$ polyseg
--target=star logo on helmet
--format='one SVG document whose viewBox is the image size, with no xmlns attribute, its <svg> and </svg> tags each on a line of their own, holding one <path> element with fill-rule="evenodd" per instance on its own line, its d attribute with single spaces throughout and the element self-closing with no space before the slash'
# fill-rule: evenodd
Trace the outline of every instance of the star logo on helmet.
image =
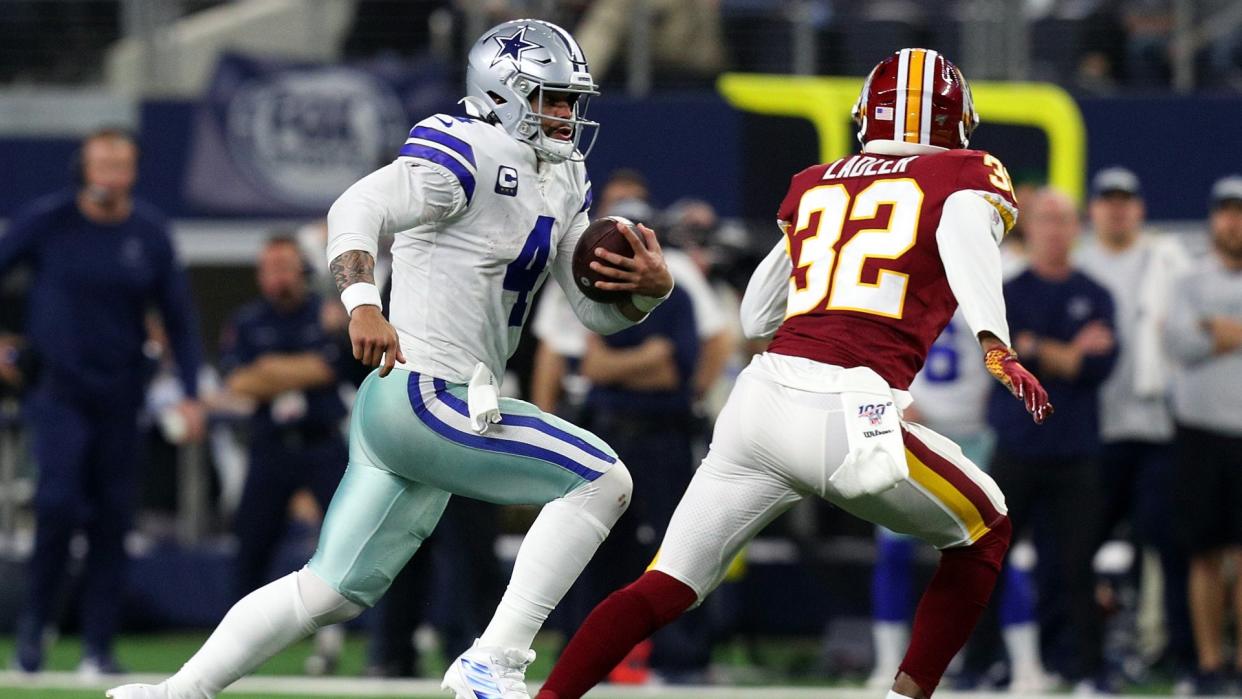
<svg viewBox="0 0 1242 699">
<path fill-rule="evenodd" d="M 512 60 L 515 64 L 521 61 L 523 52 L 538 48 L 545 48 L 544 46 L 526 40 L 524 36 L 528 27 L 524 26 L 508 37 L 497 35 L 490 38 L 498 44 L 500 48 L 490 65 L 493 66 L 504 59 Z"/>
</svg>

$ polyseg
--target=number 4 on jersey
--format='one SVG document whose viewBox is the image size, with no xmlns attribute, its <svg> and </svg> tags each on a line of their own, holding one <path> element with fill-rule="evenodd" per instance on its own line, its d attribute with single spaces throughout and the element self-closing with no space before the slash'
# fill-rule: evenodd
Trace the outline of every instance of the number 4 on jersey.
<svg viewBox="0 0 1242 699">
<path fill-rule="evenodd" d="M 539 216 L 522 249 L 514 260 L 507 266 L 502 285 L 503 290 L 518 292 L 518 297 L 510 311 L 508 326 L 521 326 L 525 319 L 530 294 L 534 289 L 546 267 L 551 247 L 551 236 L 555 218 L 548 216 Z"/>
</svg>

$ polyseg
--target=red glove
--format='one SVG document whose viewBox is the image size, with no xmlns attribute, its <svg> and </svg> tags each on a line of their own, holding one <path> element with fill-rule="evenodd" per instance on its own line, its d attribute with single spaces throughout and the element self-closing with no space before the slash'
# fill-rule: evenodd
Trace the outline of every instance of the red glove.
<svg viewBox="0 0 1242 699">
<path fill-rule="evenodd" d="M 1019 361 L 1013 349 L 1006 347 L 995 347 L 985 353 L 985 364 L 989 372 L 1007 388 L 1016 397 L 1023 401 L 1027 410 L 1037 424 L 1042 424 L 1053 412 L 1053 407 L 1050 402 L 1046 391 L 1039 382 Z"/>
</svg>

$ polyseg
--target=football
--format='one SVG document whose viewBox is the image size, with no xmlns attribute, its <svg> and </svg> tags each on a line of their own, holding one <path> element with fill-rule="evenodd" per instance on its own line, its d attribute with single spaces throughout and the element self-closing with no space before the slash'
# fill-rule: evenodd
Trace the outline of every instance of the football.
<svg viewBox="0 0 1242 699">
<path fill-rule="evenodd" d="M 629 296 L 629 292 L 599 289 L 593 285 L 597 280 L 610 281 L 614 280 L 597 272 L 590 267 L 591 262 L 598 259 L 595 253 L 595 248 L 601 248 L 626 257 L 632 257 L 633 249 L 621 230 L 623 226 L 629 227 L 637 233 L 632 222 L 622 217 L 612 216 L 598 219 L 590 224 L 582 234 L 573 253 L 572 268 L 576 283 L 581 291 L 590 299 L 603 303 L 616 303 L 626 300 Z"/>
</svg>

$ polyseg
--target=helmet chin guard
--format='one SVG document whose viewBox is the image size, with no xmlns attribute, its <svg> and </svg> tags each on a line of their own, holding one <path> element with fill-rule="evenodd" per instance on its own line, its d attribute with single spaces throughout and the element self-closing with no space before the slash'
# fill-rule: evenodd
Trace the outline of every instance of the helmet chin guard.
<svg viewBox="0 0 1242 699">
<path fill-rule="evenodd" d="M 486 32 L 470 50 L 467 62 L 466 89 L 467 95 L 463 101 L 471 115 L 495 120 L 513 137 L 532 146 L 541 160 L 555 162 L 584 160 L 594 144 L 600 124 L 585 118 L 589 99 L 600 93 L 590 74 L 583 50 L 569 33 L 556 25 L 539 20 L 523 19 L 503 23 Z M 545 113 L 545 97 L 558 93 L 566 96 L 572 105 L 572 116 L 560 117 Z M 567 141 L 546 134 L 545 123 L 558 126 L 567 125 L 573 132 Z"/>
</svg>

